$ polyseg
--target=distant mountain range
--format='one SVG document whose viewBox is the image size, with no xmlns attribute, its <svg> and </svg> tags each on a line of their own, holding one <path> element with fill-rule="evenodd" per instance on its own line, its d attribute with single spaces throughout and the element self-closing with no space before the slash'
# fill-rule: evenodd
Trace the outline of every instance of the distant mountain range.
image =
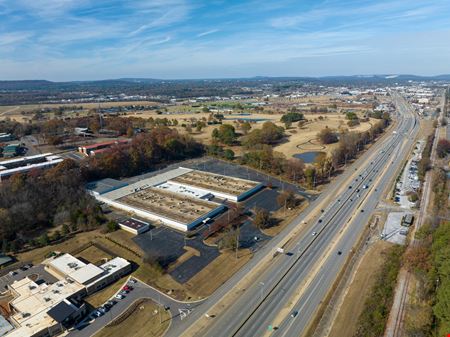
<svg viewBox="0 0 450 337">
<path fill-rule="evenodd" d="M 84 81 L 77 81 L 57 82 L 45 80 L 22 80 L 0 81 L 0 90 L 47 90 L 51 89 L 68 90 L 73 90 L 92 87 L 121 87 L 153 85 L 163 83 L 197 83 L 201 82 L 205 83 L 220 82 L 245 82 L 278 81 L 282 82 L 289 81 L 336 83 L 391 83 L 402 83 L 410 81 L 450 81 L 450 74 L 439 75 L 435 76 L 424 76 L 401 74 L 387 74 L 383 75 L 363 75 L 341 76 L 303 77 L 279 77 L 259 76 L 250 78 L 198 79 L 169 80 L 146 78 L 126 78 Z"/>
</svg>

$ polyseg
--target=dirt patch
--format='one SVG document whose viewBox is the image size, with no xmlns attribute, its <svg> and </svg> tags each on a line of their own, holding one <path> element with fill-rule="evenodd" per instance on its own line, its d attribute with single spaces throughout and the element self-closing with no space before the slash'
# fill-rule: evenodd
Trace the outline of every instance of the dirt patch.
<svg viewBox="0 0 450 337">
<path fill-rule="evenodd" d="M 337 315 L 328 337 L 332 337 L 353 336 L 357 327 L 357 320 L 364 306 L 365 301 L 370 292 L 375 280 L 375 276 L 380 269 L 384 262 L 386 251 L 393 245 L 385 241 L 377 241 L 367 250 L 360 262 L 353 279 L 348 289 L 342 304 Z"/>
</svg>

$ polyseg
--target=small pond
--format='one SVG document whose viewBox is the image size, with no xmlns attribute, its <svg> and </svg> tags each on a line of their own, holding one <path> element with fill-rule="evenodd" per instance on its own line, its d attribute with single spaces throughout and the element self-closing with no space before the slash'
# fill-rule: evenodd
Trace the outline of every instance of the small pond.
<svg viewBox="0 0 450 337">
<path fill-rule="evenodd" d="M 225 117 L 225 120 L 239 120 L 243 121 L 254 122 L 268 121 L 271 119 L 263 118 L 255 118 L 237 117 L 228 117 L 230 118 Z"/>
<path fill-rule="evenodd" d="M 295 154 L 293 157 L 300 159 L 305 163 L 313 163 L 318 155 L 324 152 L 316 151 L 312 151 L 310 152 L 306 152 L 298 154 Z"/>
</svg>

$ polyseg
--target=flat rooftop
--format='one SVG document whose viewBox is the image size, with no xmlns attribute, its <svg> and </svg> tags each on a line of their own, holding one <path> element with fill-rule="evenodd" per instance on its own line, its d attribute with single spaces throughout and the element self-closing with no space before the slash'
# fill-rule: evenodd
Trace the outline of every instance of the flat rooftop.
<svg viewBox="0 0 450 337">
<path fill-rule="evenodd" d="M 227 176 L 212 173 L 203 171 L 192 170 L 176 177 L 170 180 L 173 182 L 184 184 L 208 190 L 212 192 L 216 191 L 234 196 L 238 196 L 252 189 L 261 183 L 248 180 Z"/>
<path fill-rule="evenodd" d="M 105 179 L 100 180 L 90 183 L 87 184 L 87 189 L 95 193 L 100 195 L 105 193 L 110 192 L 128 185 L 126 182 L 124 182 L 117 180 L 109 178 L 105 178 Z"/>
<path fill-rule="evenodd" d="M 13 282 L 10 287 L 16 294 L 18 296 L 9 303 L 18 311 L 12 317 L 16 322 L 22 326 L 27 325 L 34 321 L 38 322 L 45 318 L 48 324 L 52 319 L 48 317 L 45 317 L 48 309 L 56 305 L 65 299 L 82 290 L 84 286 L 76 282 L 70 282 L 66 280 L 62 280 L 50 285 L 44 283 L 39 285 L 27 277 L 21 280 Z"/>
<path fill-rule="evenodd" d="M 193 197 L 189 197 L 185 195 L 155 187 L 149 187 L 128 195 L 117 200 L 119 202 L 163 217 L 183 223 L 190 223 L 202 216 L 207 214 L 218 207 L 218 204 Z"/>
<path fill-rule="evenodd" d="M 128 219 L 123 219 L 118 222 L 120 225 L 128 227 L 136 230 L 140 230 L 142 228 L 146 226 L 149 226 L 149 223 L 132 218 L 126 218 Z"/>
<path fill-rule="evenodd" d="M 55 258 L 49 262 L 49 265 L 64 275 L 68 275 L 76 271 L 81 269 L 86 266 L 86 264 L 72 255 L 66 253 L 60 256 Z"/>
<path fill-rule="evenodd" d="M 172 192 L 181 194 L 189 197 L 202 198 L 203 198 L 209 194 L 209 192 L 205 192 L 205 191 L 194 187 L 182 185 L 172 182 L 167 182 L 162 184 L 155 186 L 156 188 L 165 190 L 169 192 Z"/>
</svg>

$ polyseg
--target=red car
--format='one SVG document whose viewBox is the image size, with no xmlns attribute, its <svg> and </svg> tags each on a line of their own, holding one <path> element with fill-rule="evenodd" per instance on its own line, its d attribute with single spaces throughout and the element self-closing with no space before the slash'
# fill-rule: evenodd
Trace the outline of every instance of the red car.
<svg viewBox="0 0 450 337">
<path fill-rule="evenodd" d="M 134 289 L 130 286 L 126 285 L 122 288 L 122 289 L 126 291 L 130 291 Z"/>
</svg>

